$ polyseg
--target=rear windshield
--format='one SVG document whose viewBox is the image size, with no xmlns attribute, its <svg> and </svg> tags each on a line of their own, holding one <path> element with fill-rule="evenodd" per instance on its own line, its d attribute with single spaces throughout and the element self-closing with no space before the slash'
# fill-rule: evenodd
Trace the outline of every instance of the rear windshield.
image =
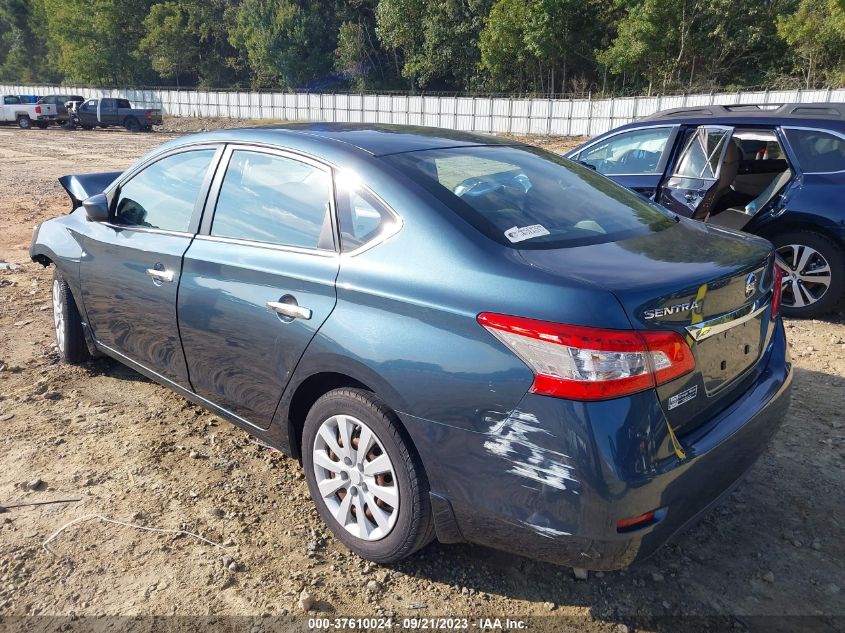
<svg viewBox="0 0 845 633">
<path fill-rule="evenodd" d="M 386 160 L 425 187 L 482 233 L 504 245 L 520 249 L 548 249 L 615 241 L 667 228 L 675 223 L 668 212 L 591 170 L 551 153 L 536 148 L 499 146 L 473 146 L 467 147 L 418 151 L 385 156 Z"/>
</svg>

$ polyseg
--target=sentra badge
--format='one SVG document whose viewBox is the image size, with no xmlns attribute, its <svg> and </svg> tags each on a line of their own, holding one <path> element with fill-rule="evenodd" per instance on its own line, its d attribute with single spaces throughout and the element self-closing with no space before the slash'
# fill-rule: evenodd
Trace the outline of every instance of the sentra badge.
<svg viewBox="0 0 845 633">
<path fill-rule="evenodd" d="M 643 316 L 645 320 L 649 320 L 665 316 L 700 310 L 701 304 L 697 301 L 690 302 L 677 304 L 671 306 L 658 308 L 644 311 Z"/>
</svg>

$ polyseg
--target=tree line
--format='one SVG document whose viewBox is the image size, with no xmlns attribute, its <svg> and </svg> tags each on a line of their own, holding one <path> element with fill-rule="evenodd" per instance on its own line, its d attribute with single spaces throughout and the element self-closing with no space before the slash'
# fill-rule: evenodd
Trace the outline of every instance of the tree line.
<svg viewBox="0 0 845 633">
<path fill-rule="evenodd" d="M 845 83 L 845 0 L 0 0 L 0 81 L 19 83 L 68 83 L 107 86 L 169 85 L 229 89 L 340 91 L 394 90 L 401 91 L 558 94 L 571 93 L 633 94 L 728 90 L 763 85 L 773 88 L 840 86 Z"/>
</svg>

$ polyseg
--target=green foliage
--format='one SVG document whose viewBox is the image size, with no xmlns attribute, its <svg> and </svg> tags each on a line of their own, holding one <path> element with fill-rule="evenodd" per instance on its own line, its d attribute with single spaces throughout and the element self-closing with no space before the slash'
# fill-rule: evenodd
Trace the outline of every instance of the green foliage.
<svg viewBox="0 0 845 633">
<path fill-rule="evenodd" d="M 139 45 L 144 33 L 144 19 L 152 3 L 148 0 L 43 0 L 46 11 L 48 36 L 56 44 L 58 51 L 57 65 L 66 80 L 72 82 L 113 85 L 127 85 L 143 83 L 153 78 L 149 59 L 139 51 Z"/>
<path fill-rule="evenodd" d="M 845 2 L 841 0 L 801 0 L 797 10 L 791 15 L 777 17 L 777 31 L 780 36 L 791 48 L 796 58 L 795 68 L 803 75 L 806 86 L 810 87 L 819 80 L 839 84 L 845 81 Z"/>
<path fill-rule="evenodd" d="M 341 90 L 404 89 L 418 90 L 555 93 L 578 92 L 619 93 L 701 91 L 766 84 L 773 87 L 841 85 L 845 82 L 845 0 L 503 0 L 0 0 L 0 81 L 19 83 L 64 82 L 110 85 L 170 84 L 222 88 Z"/>
<path fill-rule="evenodd" d="M 411 81 L 411 88 L 449 89 L 455 86 L 470 88 L 477 84 L 480 56 L 478 41 L 485 17 L 490 10 L 491 0 L 380 0 L 377 13 L 379 37 L 386 48 L 395 52 L 398 60 L 402 59 L 401 74 Z"/>
</svg>

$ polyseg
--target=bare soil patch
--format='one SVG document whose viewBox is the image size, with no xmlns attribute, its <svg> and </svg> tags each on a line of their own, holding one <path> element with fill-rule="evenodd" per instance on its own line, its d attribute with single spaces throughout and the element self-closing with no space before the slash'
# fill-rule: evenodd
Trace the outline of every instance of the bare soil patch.
<svg viewBox="0 0 845 633">
<path fill-rule="evenodd" d="M 102 358 L 77 368 L 58 364 L 54 346 L 50 297 L 51 271 L 29 261 L 27 251 L 34 224 L 67 211 L 68 202 L 55 178 L 63 174 L 120 169 L 173 134 L 131 134 L 117 130 L 65 132 L 0 128 L 0 260 L 18 265 L 0 274 L 0 506 L 78 497 L 79 502 L 10 508 L 0 515 L 0 616 L 55 615 L 117 615 L 248 616 L 300 614 L 297 602 L 303 588 L 313 595 L 317 612 L 328 615 L 395 616 L 541 617 L 536 627 L 549 630 L 616 631 L 639 629 L 695 630 L 695 620 L 685 620 L 679 629 L 664 624 L 670 616 L 724 616 L 725 627 L 756 629 L 755 616 L 824 616 L 814 624 L 833 631 L 845 621 L 845 555 L 843 489 L 845 482 L 845 313 L 824 320 L 787 323 L 796 369 L 793 408 L 772 446 L 735 493 L 697 525 L 638 568 L 575 580 L 570 570 L 470 546 L 433 544 L 398 566 L 387 568 L 367 563 L 346 551 L 323 525 L 310 501 L 299 463 L 259 446 L 246 434 L 119 364 Z M 69 527 L 44 550 L 41 543 L 68 521 L 93 513 L 137 524 L 195 532 L 226 547 L 94 521 Z M 558 151 L 573 141 L 556 140 L 544 144 Z M 797 619 L 791 630 L 806 630 L 809 620 Z"/>
</svg>

